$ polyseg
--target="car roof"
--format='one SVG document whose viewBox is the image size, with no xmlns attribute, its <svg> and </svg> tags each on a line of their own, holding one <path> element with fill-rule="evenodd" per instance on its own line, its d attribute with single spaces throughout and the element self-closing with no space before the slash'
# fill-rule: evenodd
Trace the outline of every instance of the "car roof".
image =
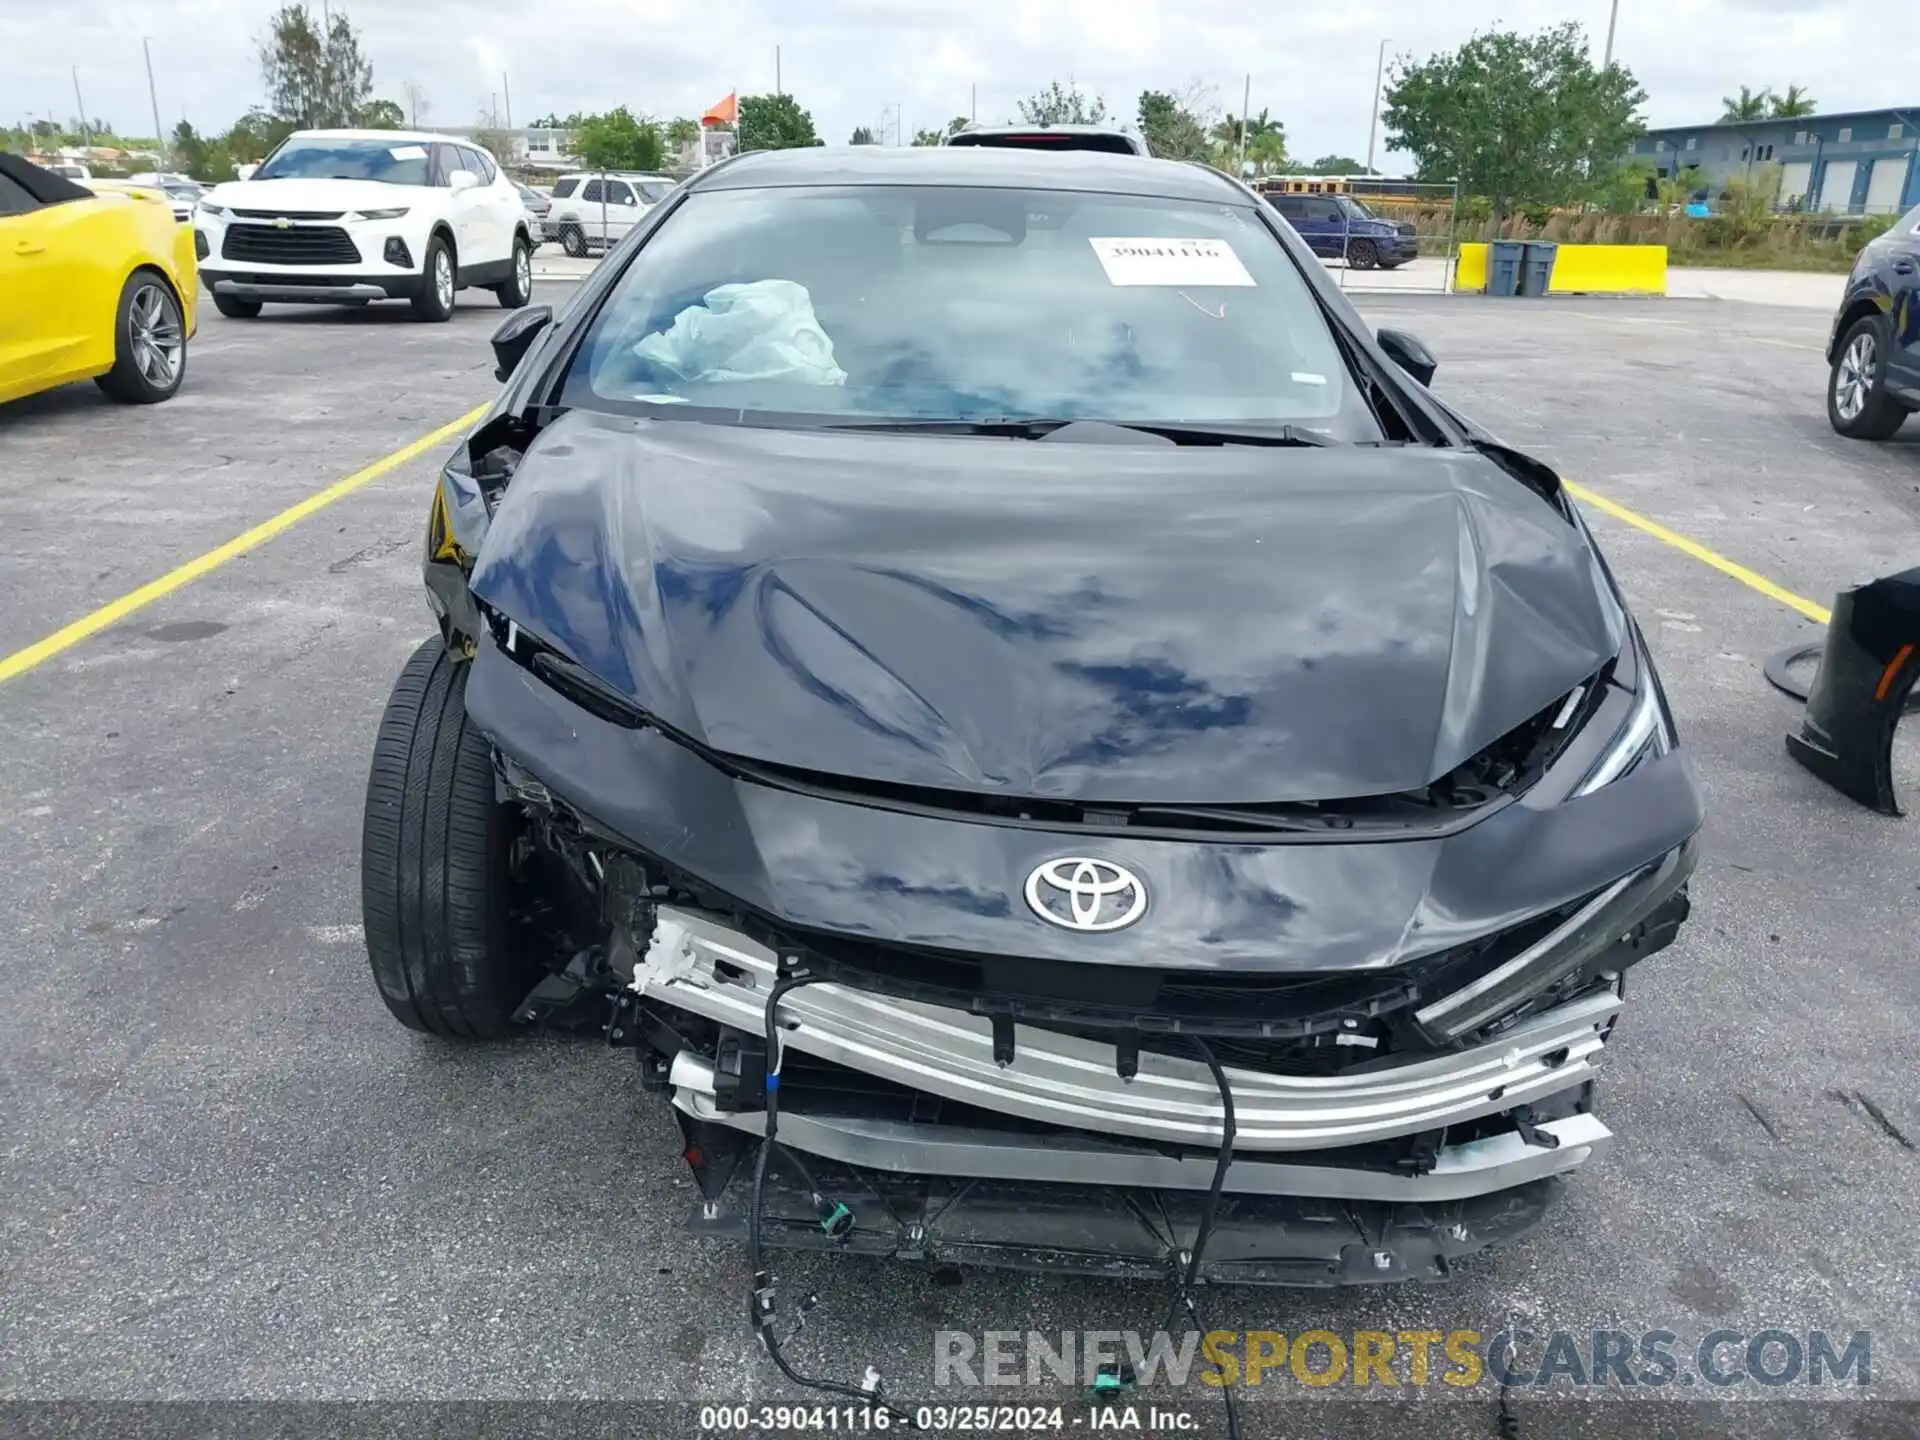
<svg viewBox="0 0 1920 1440">
<path fill-rule="evenodd" d="M 673 177 L 657 172 L 609 169 L 604 171 L 597 170 L 567 172 L 558 178 L 564 179 L 571 178 L 587 179 L 600 178 L 641 179 L 665 181 L 673 183 Z"/>
<path fill-rule="evenodd" d="M 322 129 L 302 129 L 290 133 L 287 139 L 343 139 L 385 141 L 397 144 L 417 144 L 446 143 L 479 146 L 477 142 L 462 136 L 420 131 L 362 129 L 348 128 L 326 128 Z"/>
<path fill-rule="evenodd" d="M 1136 155 L 1081 150 L 1056 152 L 986 146 L 920 147 L 845 146 L 748 152 L 695 174 L 689 184 L 693 190 L 735 190 L 782 187 L 908 185 L 1042 189 L 1121 194 L 1248 205 L 1251 199 L 1223 174 L 1203 166 Z"/>
</svg>

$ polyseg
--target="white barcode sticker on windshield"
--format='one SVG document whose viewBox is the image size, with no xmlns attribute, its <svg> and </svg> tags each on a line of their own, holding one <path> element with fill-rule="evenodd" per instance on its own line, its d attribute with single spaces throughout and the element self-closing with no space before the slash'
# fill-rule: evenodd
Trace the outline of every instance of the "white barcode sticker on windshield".
<svg viewBox="0 0 1920 1440">
<path fill-rule="evenodd" d="M 1251 287 L 1257 284 L 1231 246 L 1221 240 L 1148 237 L 1088 237 L 1110 283 L 1116 286 L 1156 286 L 1189 287 L 1216 286 Z"/>
<path fill-rule="evenodd" d="M 428 157 L 425 147 L 418 145 L 402 145 L 389 148 L 390 156 L 396 160 L 424 160 Z"/>
</svg>

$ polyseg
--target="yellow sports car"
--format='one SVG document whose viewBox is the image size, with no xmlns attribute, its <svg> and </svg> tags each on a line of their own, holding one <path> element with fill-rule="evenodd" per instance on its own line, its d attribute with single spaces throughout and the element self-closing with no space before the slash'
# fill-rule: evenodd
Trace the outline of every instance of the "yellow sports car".
<svg viewBox="0 0 1920 1440">
<path fill-rule="evenodd" d="M 192 227 L 177 224 L 165 197 L 156 193 L 95 193 L 16 156 L 0 152 L 0 402 L 89 377 L 112 399 L 149 404 L 171 397 L 185 375 L 187 344 L 196 326 L 197 272 Z"/>
</svg>

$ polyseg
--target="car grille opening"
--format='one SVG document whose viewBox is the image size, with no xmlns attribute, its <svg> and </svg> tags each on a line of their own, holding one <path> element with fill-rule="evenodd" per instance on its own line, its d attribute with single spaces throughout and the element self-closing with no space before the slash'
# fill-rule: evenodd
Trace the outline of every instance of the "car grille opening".
<svg viewBox="0 0 1920 1440">
<path fill-rule="evenodd" d="M 330 212 L 295 210 L 271 210 L 234 208 L 231 213 L 241 218 L 274 219 L 283 219 L 299 221 L 324 221 L 340 219 L 344 212 Z"/>
<path fill-rule="evenodd" d="M 289 265 L 358 264 L 361 258 L 358 248 L 342 228 L 327 226 L 304 226 L 282 229 L 276 226 L 236 224 L 227 227 L 221 254 L 227 259 L 257 263 Z"/>
</svg>

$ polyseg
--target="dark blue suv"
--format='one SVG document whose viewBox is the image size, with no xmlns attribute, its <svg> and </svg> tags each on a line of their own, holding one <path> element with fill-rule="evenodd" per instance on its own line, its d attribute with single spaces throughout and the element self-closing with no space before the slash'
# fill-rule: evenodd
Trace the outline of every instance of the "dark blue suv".
<svg viewBox="0 0 1920 1440">
<path fill-rule="evenodd" d="M 1898 430 L 1908 414 L 1920 408 L 1920 206 L 1903 215 L 1888 232 L 1862 249 L 1850 275 L 1827 347 L 1830 370 L 1827 404 L 1830 421 L 1836 431 L 1851 438 L 1886 440 Z"/>
<path fill-rule="evenodd" d="M 1417 257 L 1417 241 L 1413 224 L 1389 222 L 1373 214 L 1364 204 L 1346 195 L 1282 194 L 1267 194 L 1267 201 L 1284 216 L 1317 255 L 1329 258 L 1344 258 L 1353 269 L 1392 269 Z"/>
</svg>

